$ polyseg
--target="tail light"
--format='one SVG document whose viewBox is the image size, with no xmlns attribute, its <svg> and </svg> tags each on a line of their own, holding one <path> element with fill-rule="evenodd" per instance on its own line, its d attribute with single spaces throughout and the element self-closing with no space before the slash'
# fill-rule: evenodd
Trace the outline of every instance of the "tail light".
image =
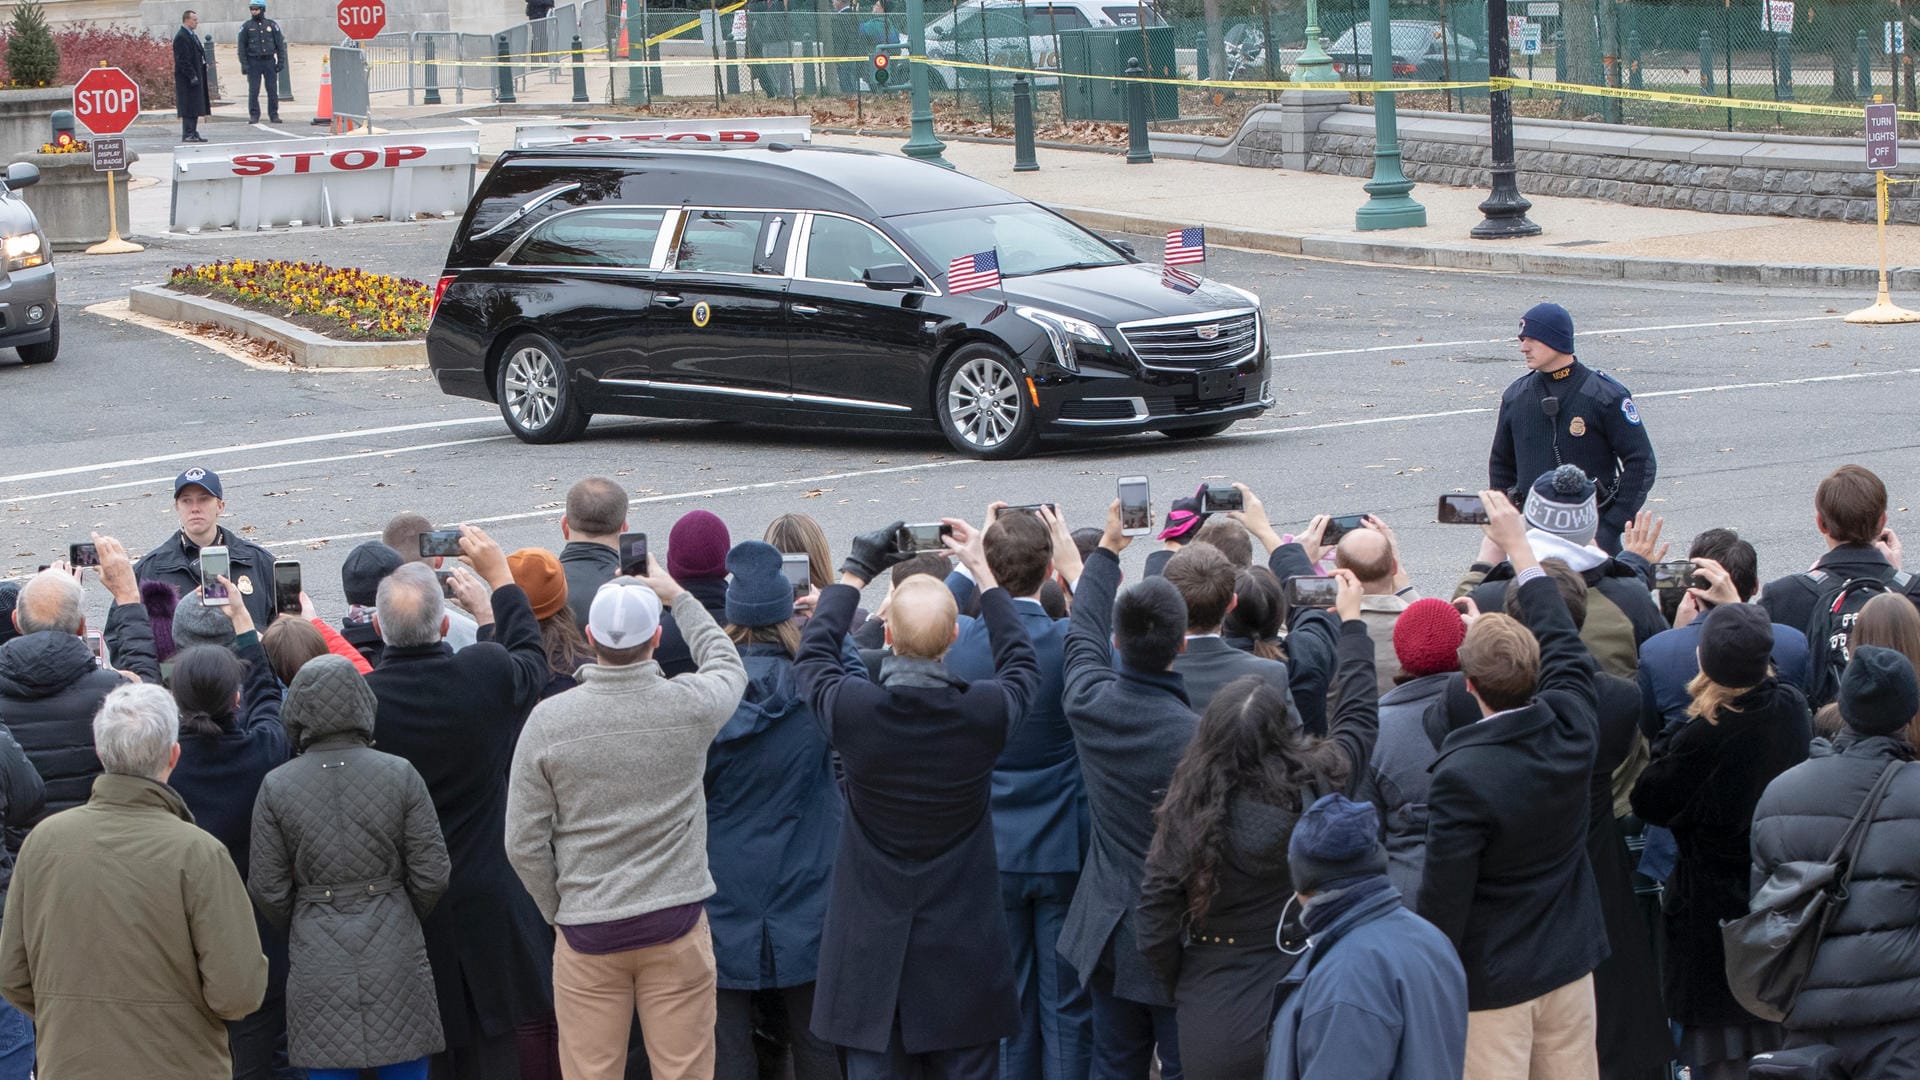
<svg viewBox="0 0 1920 1080">
<path fill-rule="evenodd" d="M 1392 73 L 1395 75 L 1414 75 L 1417 70 L 1416 66 L 1410 63 L 1397 63 L 1392 66 Z"/>
<path fill-rule="evenodd" d="M 443 275 L 438 279 L 433 291 L 429 311 L 429 322 L 434 317 L 447 289 L 454 279 L 454 275 Z"/>
</svg>

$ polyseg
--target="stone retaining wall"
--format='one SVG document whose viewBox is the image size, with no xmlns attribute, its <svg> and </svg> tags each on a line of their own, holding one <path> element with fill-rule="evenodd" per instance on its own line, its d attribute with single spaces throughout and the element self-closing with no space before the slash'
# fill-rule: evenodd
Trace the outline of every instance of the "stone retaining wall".
<svg viewBox="0 0 1920 1080">
<path fill-rule="evenodd" d="M 1873 175 L 1864 168 L 1864 146 L 1857 140 L 1668 129 L 1516 118 L 1515 137 L 1520 189 L 1525 193 L 1591 198 L 1627 204 L 1722 213 L 1868 222 L 1875 220 Z M 1287 92 L 1280 103 L 1257 107 L 1233 139 L 1154 135 L 1154 152 L 1256 166 L 1291 168 L 1361 177 L 1372 175 L 1374 141 L 1372 108 L 1346 104 L 1345 94 Z M 1398 115 L 1403 169 L 1416 182 L 1469 187 L 1489 186 L 1488 121 L 1482 116 L 1404 110 Z M 1890 221 L 1920 224 L 1920 198 L 1910 187 L 1895 187 Z M 1920 143 L 1903 143 L 1903 160 L 1920 162 Z"/>
</svg>

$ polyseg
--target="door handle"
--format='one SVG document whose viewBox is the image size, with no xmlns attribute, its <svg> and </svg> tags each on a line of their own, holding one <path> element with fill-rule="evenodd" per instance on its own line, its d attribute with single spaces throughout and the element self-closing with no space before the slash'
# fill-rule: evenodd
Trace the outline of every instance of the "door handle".
<svg viewBox="0 0 1920 1080">
<path fill-rule="evenodd" d="M 811 305 L 793 304 L 790 309 L 794 314 L 806 316 L 810 316 L 819 314 L 820 308 Z"/>
<path fill-rule="evenodd" d="M 655 295 L 654 303 L 661 306 L 672 307 L 678 305 L 683 302 L 681 296 L 668 294 Z"/>
</svg>

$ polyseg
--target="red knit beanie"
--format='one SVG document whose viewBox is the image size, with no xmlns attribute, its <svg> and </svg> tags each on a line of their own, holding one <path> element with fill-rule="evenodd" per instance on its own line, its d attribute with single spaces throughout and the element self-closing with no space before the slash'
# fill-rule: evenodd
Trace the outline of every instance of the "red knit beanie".
<svg viewBox="0 0 1920 1080">
<path fill-rule="evenodd" d="M 732 545 L 727 527 L 719 517 L 706 510 L 695 510 L 681 517 L 670 530 L 667 557 L 668 572 L 675 580 L 724 579 L 727 575 L 726 558 Z"/>
<path fill-rule="evenodd" d="M 1449 602 L 1435 598 L 1427 598 L 1413 602 L 1396 620 L 1392 633 L 1396 656 L 1407 675 L 1416 677 L 1459 670 L 1458 651 L 1465 637 L 1466 626 L 1459 612 Z"/>
</svg>

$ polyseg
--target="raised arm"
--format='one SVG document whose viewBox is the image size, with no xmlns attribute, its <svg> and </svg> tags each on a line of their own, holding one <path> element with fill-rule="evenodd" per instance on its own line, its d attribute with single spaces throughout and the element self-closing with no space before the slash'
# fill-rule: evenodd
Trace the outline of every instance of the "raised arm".
<svg viewBox="0 0 1920 1080">
<path fill-rule="evenodd" d="M 512 666 L 513 696 L 520 716 L 540 700 L 549 677 L 542 632 L 526 595 L 513 581 L 505 555 L 497 544 L 479 527 L 463 524 L 460 543 L 463 554 L 490 588 L 495 640 L 506 649 Z"/>
<path fill-rule="evenodd" d="M 1378 693 L 1373 646 L 1367 626 L 1360 618 L 1363 587 L 1352 571 L 1341 569 L 1333 572 L 1340 585 L 1336 607 L 1342 621 L 1336 649 L 1336 664 L 1333 694 L 1335 702 L 1327 735 L 1350 760 L 1346 793 L 1353 797 L 1364 786 L 1378 734 Z"/>
</svg>

